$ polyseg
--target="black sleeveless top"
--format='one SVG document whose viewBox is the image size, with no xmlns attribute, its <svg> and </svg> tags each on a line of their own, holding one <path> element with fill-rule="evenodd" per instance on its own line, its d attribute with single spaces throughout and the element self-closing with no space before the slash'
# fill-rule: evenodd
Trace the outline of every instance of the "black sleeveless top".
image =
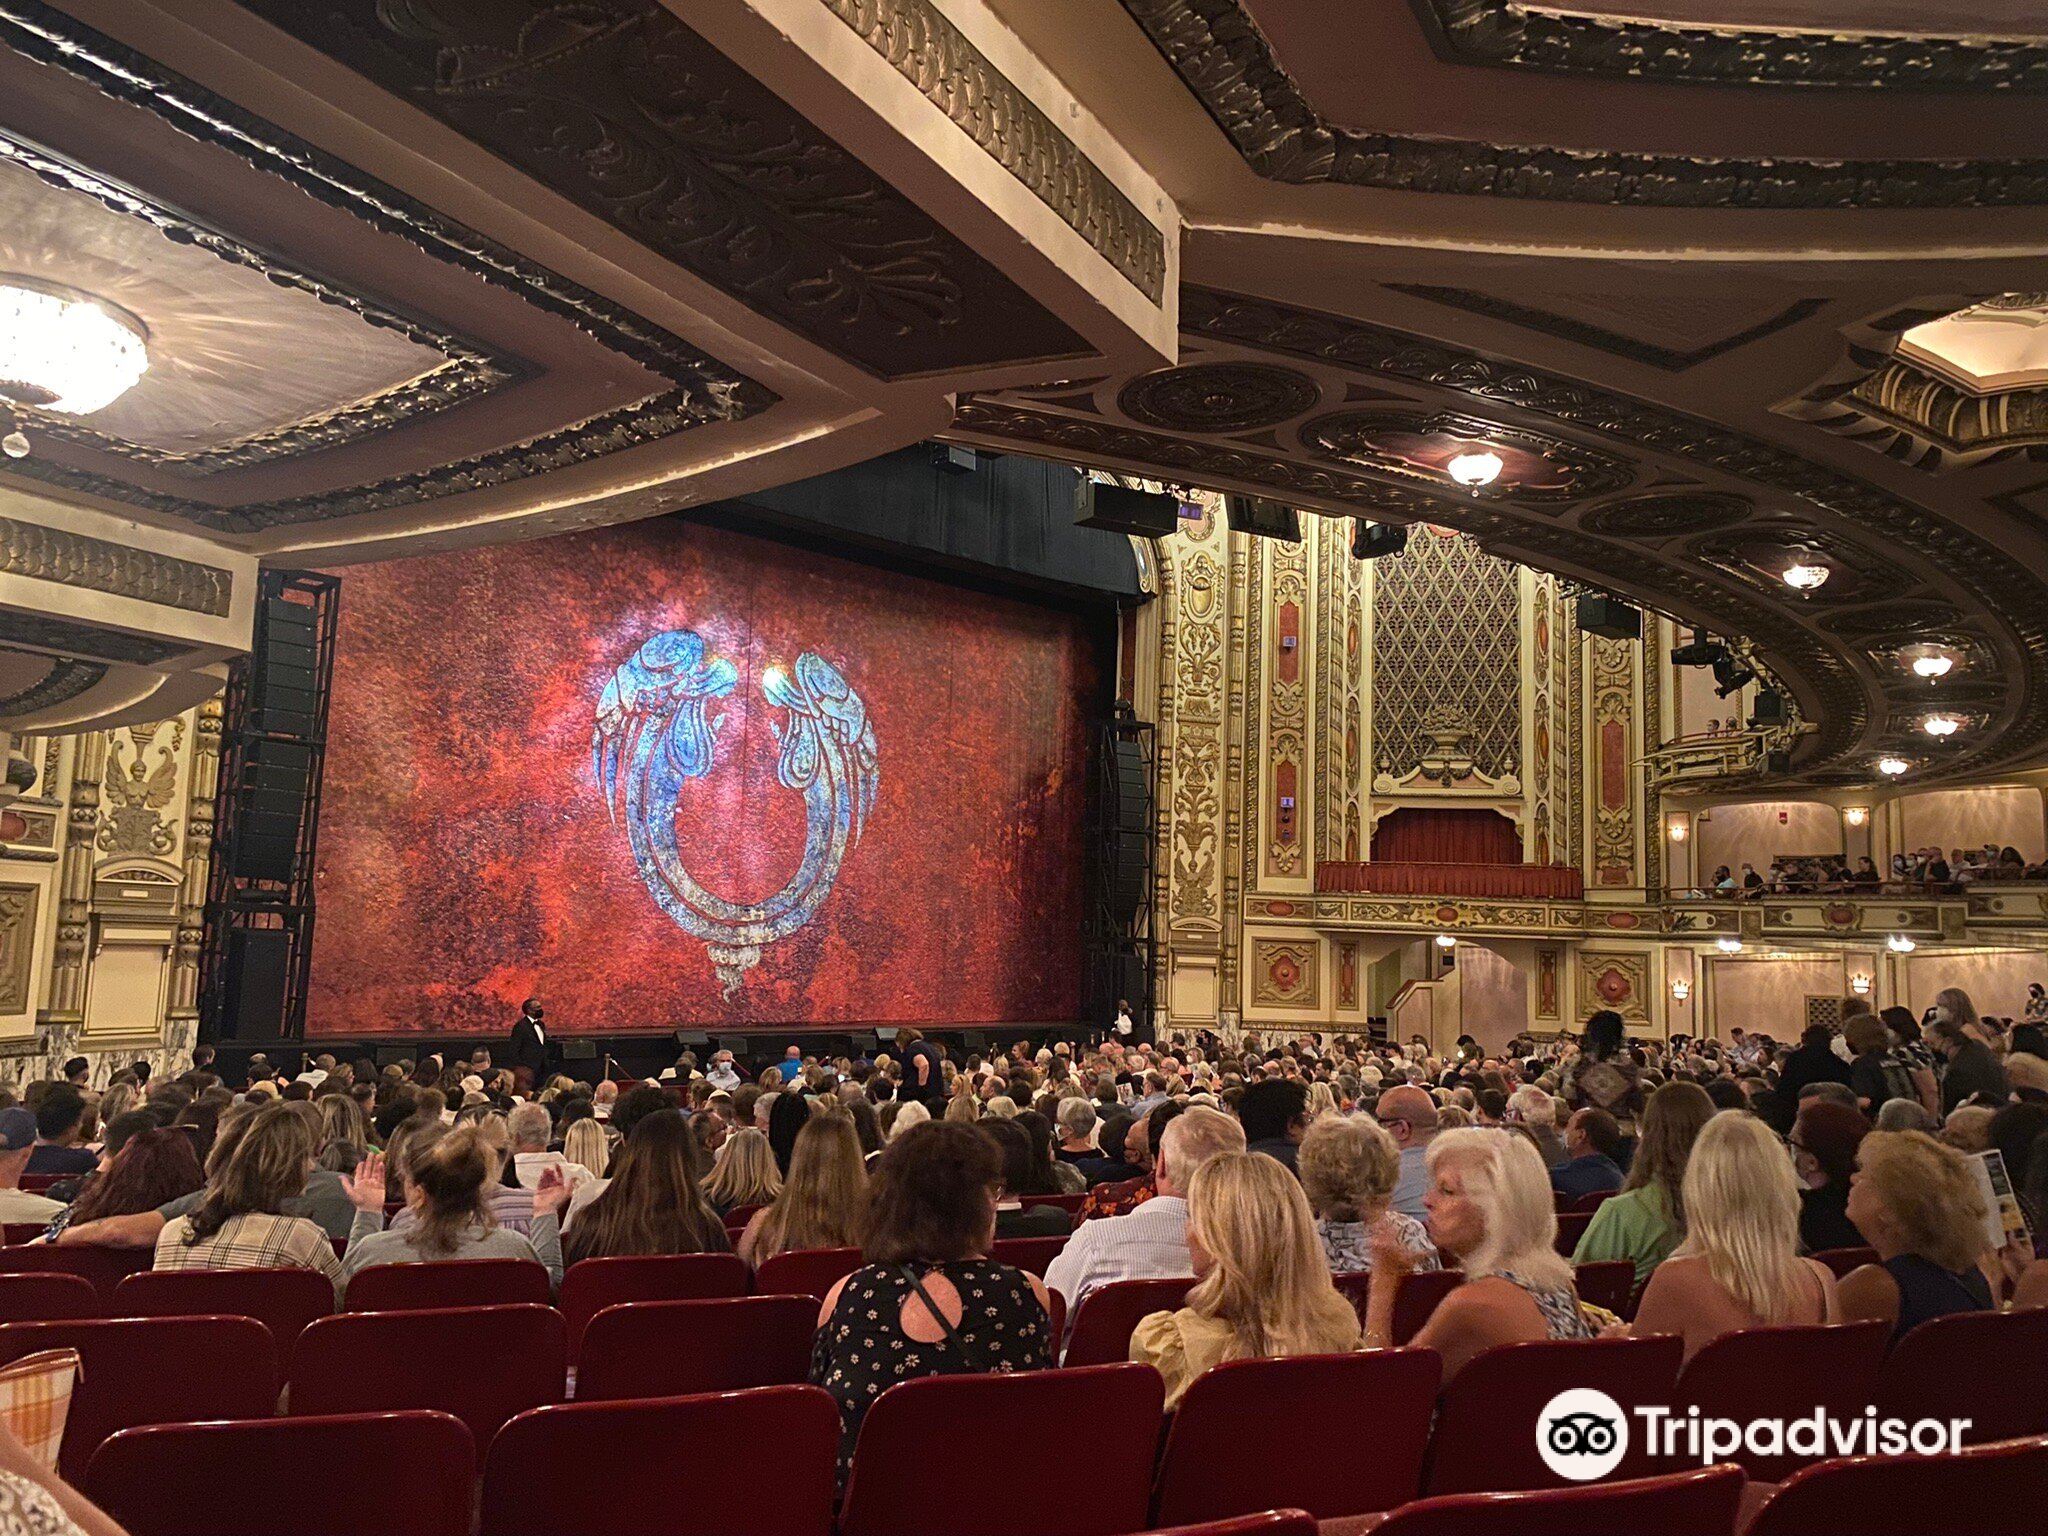
<svg viewBox="0 0 2048 1536">
<path fill-rule="evenodd" d="M 839 1459 L 839 1481 L 844 1485 L 862 1420 L 875 1399 L 896 1383 L 925 1376 L 1045 1368 L 1054 1364 L 1050 1319 L 1023 1271 L 982 1258 L 916 1267 L 920 1279 L 937 1272 L 949 1279 L 961 1298 L 962 1314 L 954 1329 L 966 1351 L 947 1337 L 929 1345 L 910 1338 L 900 1327 L 901 1309 L 914 1289 L 898 1265 L 867 1265 L 849 1276 L 828 1319 L 815 1335 L 809 1379 L 829 1391 L 840 1406 L 843 1428 Z"/>
<path fill-rule="evenodd" d="M 1920 1322 L 1956 1313 L 1991 1310 L 1992 1300 L 1987 1280 L 1981 1271 L 1974 1269 L 1961 1273 L 1950 1272 L 1921 1256 L 1904 1253 L 1884 1262 L 1882 1267 L 1894 1278 L 1899 1294 L 1898 1318 L 1893 1337 L 1894 1343 Z"/>
</svg>

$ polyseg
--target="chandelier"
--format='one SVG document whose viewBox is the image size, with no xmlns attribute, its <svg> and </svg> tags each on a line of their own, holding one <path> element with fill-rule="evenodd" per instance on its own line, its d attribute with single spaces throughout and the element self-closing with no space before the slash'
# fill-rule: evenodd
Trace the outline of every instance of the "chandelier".
<svg viewBox="0 0 2048 1536">
<path fill-rule="evenodd" d="M 15 276 L 0 276 L 0 402 L 69 415 L 87 415 L 109 406 L 138 382 L 150 364 L 143 324 L 116 307 L 82 293 Z M 10 442 L 9 451 L 17 456 L 27 448 Z"/>
</svg>

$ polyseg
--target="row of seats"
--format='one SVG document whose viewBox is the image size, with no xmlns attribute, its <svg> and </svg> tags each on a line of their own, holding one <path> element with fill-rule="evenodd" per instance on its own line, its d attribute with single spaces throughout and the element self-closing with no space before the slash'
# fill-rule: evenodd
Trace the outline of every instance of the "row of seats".
<svg viewBox="0 0 2048 1536">
<path fill-rule="evenodd" d="M 1517 1344 L 1484 1353 L 1440 1393 L 1435 1352 L 1409 1348 L 1305 1360 L 1232 1362 L 1192 1387 L 1176 1421 L 1184 1443 L 1211 1425 L 1202 1460 L 1243 1456 L 1253 1447 L 1283 1466 L 1303 1462 L 1305 1447 L 1324 1445 L 1331 1477 L 1386 1477 L 1405 1495 L 1554 1485 L 1532 1439 L 1499 1434 L 1502 1423 L 1533 1423 L 1551 1396 L 1570 1385 L 1597 1388 L 1626 1409 L 1654 1404 L 1726 1418 L 1797 1417 L 1820 1407 L 1845 1420 L 1872 1406 L 1886 1416 L 1972 1419 L 1972 1441 L 2048 1433 L 2048 1312 L 1962 1314 L 1924 1324 L 1888 1353 L 1882 1323 L 1752 1330 L 1723 1337 L 1681 1367 L 1682 1345 L 1674 1336 Z M 311 1322 L 287 1357 L 261 1323 L 239 1316 L 139 1318 L 0 1325 L 0 1365 L 43 1349 L 76 1348 L 84 1365 L 60 1455 L 68 1476 L 81 1471 L 106 1437 L 139 1424 L 272 1415 L 282 1385 L 293 1415 L 433 1408 L 458 1417 L 483 1449 L 521 1411 L 564 1401 L 572 1359 L 578 1403 L 643 1399 L 802 1383 L 808 1375 L 816 1307 L 809 1297 L 755 1296 L 704 1301 L 629 1303 L 598 1312 L 572 1353 L 562 1314 L 537 1304 L 338 1314 Z M 1077 1346 L 1100 1301 L 1116 1304 L 1101 1349 L 1068 1351 L 1069 1375 L 1125 1358 L 1130 1324 L 1159 1297 L 1131 1305 L 1126 1289 L 1188 1284 L 1139 1280 L 1091 1294 L 1075 1323 Z M 1749 1475 L 1774 1481 L 1803 1463 L 1801 1456 L 1740 1456 Z M 1352 1483 L 1329 1503 L 1388 1507 L 1381 1485 Z M 1636 1444 L 1613 1475 L 1627 1478 L 1669 1469 Z M 492 1361 L 490 1369 L 422 1369 L 421 1361 Z M 1343 1446 L 1374 1446 L 1365 1469 Z"/>
<path fill-rule="evenodd" d="M 1149 1431 L 1159 1431 L 1159 1379 L 1145 1367 L 1125 1365 L 1005 1376 L 927 1378 L 894 1387 L 869 1411 L 842 1507 L 833 1497 L 837 1407 L 820 1388 L 798 1385 L 630 1402 L 539 1406 L 511 1420 L 483 1455 L 479 1536 L 725 1536 L 738 1529 L 810 1536 L 1120 1536 L 1169 1526 L 1181 1536 L 1315 1536 L 1317 1518 L 1335 1520 L 1325 1536 L 1368 1528 L 1367 1519 L 1323 1513 L 1333 1480 L 1365 1478 L 1390 1514 L 1373 1528 L 1382 1536 L 1734 1536 L 1748 1489 L 1741 1469 L 1730 1465 L 1573 1488 L 1418 1497 L 1376 1466 L 1378 1441 L 1340 1443 L 1328 1432 L 1278 1452 L 1267 1442 L 1215 1444 L 1175 1417 L 1155 1474 Z M 126 1429 L 92 1459 L 84 1489 L 134 1536 L 272 1536 L 285 1509 L 298 1536 L 470 1536 L 478 1456 L 468 1430 L 445 1413 L 417 1411 Z M 2032 1536 L 2048 1503 L 2048 1437 L 2028 1437 L 1941 1456 L 1870 1457 L 1824 1462 L 1795 1474 L 1757 1502 L 1743 1536 L 1915 1536 L 1965 1520 L 1978 1536 Z M 1304 1385 L 1327 1361 L 1241 1362 L 1253 1392 Z M 978 1477 L 965 1473 L 1029 1445 L 1033 1467 L 1082 1469 L 1084 1476 Z M 1339 1388 L 1384 1384 L 1360 1355 Z M 1248 1423 L 1269 1417 L 1277 1399 L 1261 1396 Z M 1342 1429 L 1356 1434 L 1361 1414 L 1346 1410 Z"/>
</svg>

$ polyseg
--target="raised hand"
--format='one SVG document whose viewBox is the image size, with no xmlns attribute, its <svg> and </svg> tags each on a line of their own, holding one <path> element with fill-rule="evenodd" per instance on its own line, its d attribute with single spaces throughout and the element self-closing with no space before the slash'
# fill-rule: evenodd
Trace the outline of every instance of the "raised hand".
<svg viewBox="0 0 2048 1536">
<path fill-rule="evenodd" d="M 383 1153 L 372 1151 L 357 1167 L 353 1176 L 342 1174 L 341 1180 L 350 1201 L 359 1210 L 382 1213 L 386 1202 L 386 1184 L 385 1157 Z"/>
<path fill-rule="evenodd" d="M 553 1214 L 558 1215 L 567 1206 L 571 1191 L 559 1165 L 551 1165 L 543 1171 L 534 1196 L 534 1210 L 536 1216 Z"/>
</svg>

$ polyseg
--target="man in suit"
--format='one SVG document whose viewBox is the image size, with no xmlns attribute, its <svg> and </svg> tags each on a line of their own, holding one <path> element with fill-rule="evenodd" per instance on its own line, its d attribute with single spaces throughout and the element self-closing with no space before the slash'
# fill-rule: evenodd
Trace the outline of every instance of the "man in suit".
<svg viewBox="0 0 2048 1536">
<path fill-rule="evenodd" d="M 523 1090 L 533 1091 L 545 1082 L 554 1053 L 554 1047 L 543 1021 L 543 1007 L 537 998 L 528 998 L 522 1006 L 521 1016 L 514 1024 L 507 1053 L 507 1062 L 520 1077 Z"/>
</svg>

